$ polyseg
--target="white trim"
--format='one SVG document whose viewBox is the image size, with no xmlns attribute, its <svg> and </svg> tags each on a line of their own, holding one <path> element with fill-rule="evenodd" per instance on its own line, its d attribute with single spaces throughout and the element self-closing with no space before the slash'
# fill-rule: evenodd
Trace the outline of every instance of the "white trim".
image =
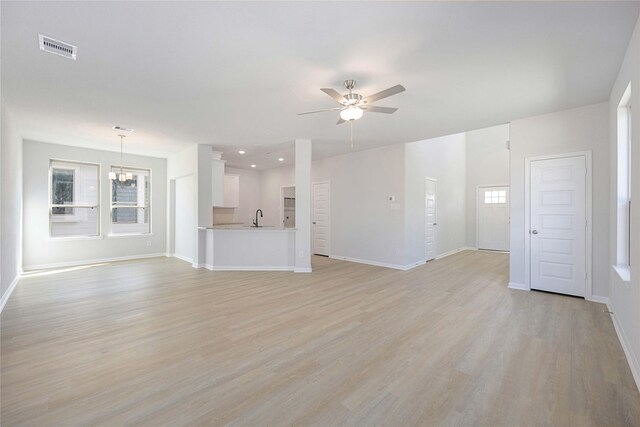
<svg viewBox="0 0 640 427">
<path fill-rule="evenodd" d="M 310 273 L 312 272 L 312 268 L 310 267 L 294 267 L 293 272 L 296 273 Z"/>
<path fill-rule="evenodd" d="M 510 289 L 528 291 L 530 291 L 530 289 L 528 285 L 526 284 L 522 284 L 513 282 L 509 282 L 508 287 Z"/>
<path fill-rule="evenodd" d="M 612 268 L 618 276 L 621 281 L 628 285 L 630 284 L 631 279 L 630 275 L 631 273 L 630 266 L 620 265 L 612 265 Z"/>
<path fill-rule="evenodd" d="M 608 297 L 596 295 L 592 295 L 588 300 L 592 302 L 595 302 L 604 304 L 609 305 L 610 301 Z"/>
<path fill-rule="evenodd" d="M 592 278 L 593 274 L 592 269 L 593 248 L 592 245 L 592 232 L 593 228 L 592 203 L 593 190 L 592 180 L 592 150 L 532 157 L 525 157 L 525 218 L 524 231 L 525 253 L 525 285 L 529 291 L 531 278 L 530 265 L 530 236 L 529 232 L 530 228 L 530 187 L 531 183 L 530 170 L 532 161 L 555 159 L 584 156 L 586 169 L 585 196 L 587 229 L 585 245 L 586 271 L 587 279 L 585 293 L 585 299 L 589 300 L 593 297 Z"/>
<path fill-rule="evenodd" d="M 1 313 L 11 295 L 17 286 L 19 280 L 21 276 L 18 273 L 5 292 L 0 299 L 0 313 Z"/>
<path fill-rule="evenodd" d="M 476 248 L 479 248 L 479 231 L 480 225 L 479 223 L 480 193 L 479 194 L 481 188 L 503 187 L 507 187 L 509 190 L 507 206 L 508 219 L 508 223 L 509 233 L 510 233 L 511 224 L 510 217 L 511 213 L 510 209 L 511 193 L 510 188 L 510 184 L 497 184 L 495 185 L 480 185 L 476 186 L 476 204 L 475 208 L 476 224 L 476 235 L 475 242 Z M 508 243 L 510 246 L 510 238 Z"/>
<path fill-rule="evenodd" d="M 152 253 L 154 254 L 133 255 L 129 256 L 115 257 L 95 259 L 76 261 L 54 263 L 35 265 L 24 266 L 23 271 L 32 271 L 75 266 L 97 264 L 122 261 L 141 259 L 161 257 L 166 257 L 167 253 Z"/>
<path fill-rule="evenodd" d="M 606 302 L 615 330 L 624 352 L 631 371 L 637 387 L 640 391 L 640 368 L 637 361 L 634 357 L 633 353 L 630 351 L 631 347 L 622 327 L 619 325 L 613 309 L 610 302 Z"/>
<path fill-rule="evenodd" d="M 462 247 L 440 254 L 436 255 L 435 260 L 438 260 L 449 256 L 465 250 L 467 249 L 466 247 Z"/>
<path fill-rule="evenodd" d="M 173 253 L 175 254 L 171 254 L 170 256 L 181 260 L 187 262 L 191 264 L 193 264 L 193 259 L 191 258 L 186 257 L 182 255 Z"/>
<path fill-rule="evenodd" d="M 212 271 L 266 271 L 264 272 L 273 271 L 294 271 L 294 266 L 213 266 L 207 265 L 206 268 Z"/>
<path fill-rule="evenodd" d="M 410 266 L 403 266 L 403 265 L 387 263 L 370 260 L 361 259 L 343 256 L 337 255 L 329 255 L 329 259 L 334 259 L 370 265 L 389 268 L 399 270 L 408 270 L 413 264 Z M 424 261 L 420 262 L 424 264 Z"/>
</svg>

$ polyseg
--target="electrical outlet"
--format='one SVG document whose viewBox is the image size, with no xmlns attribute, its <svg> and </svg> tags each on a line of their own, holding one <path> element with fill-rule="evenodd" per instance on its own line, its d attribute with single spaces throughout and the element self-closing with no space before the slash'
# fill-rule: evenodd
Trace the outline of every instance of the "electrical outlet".
<svg viewBox="0 0 640 427">
<path fill-rule="evenodd" d="M 304 257 L 304 251 L 302 250 L 301 249 L 298 253 L 298 255 L 300 258 Z"/>
</svg>

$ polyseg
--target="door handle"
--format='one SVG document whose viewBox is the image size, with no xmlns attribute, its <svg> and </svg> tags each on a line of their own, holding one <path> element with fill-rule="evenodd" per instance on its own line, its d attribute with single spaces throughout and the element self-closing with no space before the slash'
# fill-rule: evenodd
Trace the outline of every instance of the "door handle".
<svg viewBox="0 0 640 427">
<path fill-rule="evenodd" d="M 316 223 L 314 220 L 313 224 L 315 225 Z"/>
<path fill-rule="evenodd" d="M 536 230 L 531 230 L 531 234 L 538 234 L 538 231 Z"/>
<path fill-rule="evenodd" d="M 436 224 L 438 223 L 433 223 L 434 226 L 438 225 Z"/>
</svg>

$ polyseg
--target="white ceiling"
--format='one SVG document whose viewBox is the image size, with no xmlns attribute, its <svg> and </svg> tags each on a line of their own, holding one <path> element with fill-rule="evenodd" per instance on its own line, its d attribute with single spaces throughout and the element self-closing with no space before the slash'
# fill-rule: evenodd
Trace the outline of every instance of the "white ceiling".
<svg viewBox="0 0 640 427">
<path fill-rule="evenodd" d="M 2 96 L 18 122 L 25 138 L 118 151 L 119 143 L 111 126 L 116 124 L 137 129 L 127 141 L 126 151 L 164 156 L 194 143 L 212 144 L 224 152 L 230 164 L 243 167 L 255 162 L 259 169 L 280 166 L 278 155 L 292 161 L 294 138 L 312 138 L 316 158 L 348 152 L 349 125 L 336 126 L 337 112 L 297 117 L 298 112 L 334 107 L 334 101 L 318 89 L 325 86 L 341 90 L 342 81 L 350 77 L 358 80 L 358 92 L 367 95 L 399 83 L 408 90 L 376 104 L 400 108 L 394 115 L 368 114 L 354 125 L 356 149 L 417 140 L 504 123 L 519 118 L 607 100 L 639 11 L 639 2 L 412 2 L 400 3 L 378 2 L 1 2 Z M 78 45 L 78 60 L 73 61 L 38 50 L 38 33 Z M 249 153 L 243 157 L 236 153 L 240 147 Z"/>
</svg>

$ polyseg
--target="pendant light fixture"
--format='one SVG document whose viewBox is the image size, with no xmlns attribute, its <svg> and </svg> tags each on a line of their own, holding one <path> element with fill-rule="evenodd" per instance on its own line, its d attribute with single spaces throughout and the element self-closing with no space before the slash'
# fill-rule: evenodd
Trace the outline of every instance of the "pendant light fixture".
<svg viewBox="0 0 640 427">
<path fill-rule="evenodd" d="M 119 134 L 121 146 L 121 157 L 120 172 L 121 173 L 117 174 L 113 171 L 109 172 L 109 179 L 112 180 L 116 180 L 116 179 L 122 183 L 126 182 L 125 181 L 133 179 L 132 173 L 124 173 L 123 168 L 123 141 L 126 136 L 127 135 Z"/>
</svg>

